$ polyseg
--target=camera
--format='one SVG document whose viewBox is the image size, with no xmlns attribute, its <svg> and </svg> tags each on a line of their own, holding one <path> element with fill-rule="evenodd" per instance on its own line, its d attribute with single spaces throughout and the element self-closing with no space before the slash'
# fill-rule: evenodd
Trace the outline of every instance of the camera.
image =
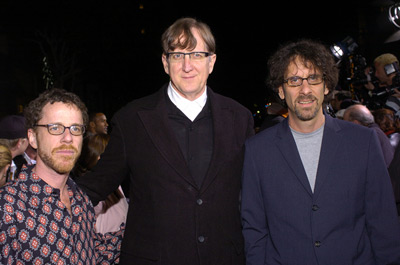
<svg viewBox="0 0 400 265">
<path fill-rule="evenodd" d="M 398 62 L 393 62 L 395 63 L 388 64 L 384 66 L 384 68 L 386 75 L 389 75 L 394 73 L 398 73 L 399 71 L 399 67 Z"/>
<path fill-rule="evenodd" d="M 374 70 L 371 68 L 369 72 L 366 75 L 365 71 L 368 65 L 367 64 L 366 59 L 362 55 L 356 54 L 350 58 L 349 63 L 350 72 L 351 78 L 348 78 L 349 83 L 353 86 L 357 87 L 362 86 L 370 82 L 374 84 L 374 86 L 378 84 L 378 80 L 374 75 Z"/>
<path fill-rule="evenodd" d="M 389 86 L 382 88 L 380 88 L 378 92 L 373 93 L 373 95 L 377 97 L 381 97 L 386 99 L 389 96 L 395 93 L 395 89 L 400 89 L 400 75 L 399 66 L 398 62 L 393 62 L 395 63 L 388 64 L 384 66 L 384 70 L 387 76 L 388 75 L 395 74 L 392 79 L 392 84 Z"/>
</svg>

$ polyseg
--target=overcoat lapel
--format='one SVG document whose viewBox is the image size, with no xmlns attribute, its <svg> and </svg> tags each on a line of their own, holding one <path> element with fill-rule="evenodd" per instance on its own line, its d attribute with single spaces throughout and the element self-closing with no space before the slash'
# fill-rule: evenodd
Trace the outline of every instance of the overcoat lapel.
<svg viewBox="0 0 400 265">
<path fill-rule="evenodd" d="M 221 166 L 228 157 L 233 146 L 235 138 L 234 131 L 235 131 L 234 124 L 234 114 L 232 110 L 227 107 L 225 107 L 223 101 L 216 97 L 212 90 L 208 88 L 208 96 L 210 100 L 213 123 L 213 133 L 214 137 L 213 146 L 213 153 L 209 168 L 206 175 L 201 187 L 201 192 L 204 192 L 208 187 L 214 180 L 218 173 Z"/>
<path fill-rule="evenodd" d="M 167 107 L 165 99 L 165 87 L 158 92 L 158 101 L 155 107 L 137 112 L 148 134 L 156 147 L 163 157 L 177 173 L 194 187 L 198 187 L 190 173 L 190 172 L 175 136 L 168 123 Z"/>
<path fill-rule="evenodd" d="M 288 123 L 288 119 L 285 119 L 282 123 L 278 125 L 279 127 L 277 131 L 277 139 L 276 144 L 288 164 L 296 177 L 309 195 L 312 196 L 312 190 L 299 154 L 295 141 L 289 127 Z"/>
</svg>

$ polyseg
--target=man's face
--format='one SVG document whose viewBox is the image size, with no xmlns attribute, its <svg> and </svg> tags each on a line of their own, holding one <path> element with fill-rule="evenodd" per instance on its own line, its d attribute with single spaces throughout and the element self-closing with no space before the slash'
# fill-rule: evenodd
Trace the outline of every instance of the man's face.
<svg viewBox="0 0 400 265">
<path fill-rule="evenodd" d="M 69 129 L 65 129 L 64 133 L 60 135 L 51 135 L 46 127 L 36 127 L 35 131 L 29 128 L 28 133 L 29 141 L 33 148 L 37 148 L 37 165 L 41 165 L 52 171 L 54 171 L 59 174 L 67 174 L 71 171 L 80 155 L 82 145 L 83 135 L 77 136 L 72 135 Z M 42 110 L 43 117 L 38 122 L 39 125 L 54 124 L 60 124 L 68 127 L 72 125 L 83 125 L 83 120 L 81 111 L 74 105 L 68 105 L 60 102 L 56 102 L 52 104 L 48 103 Z"/>
<path fill-rule="evenodd" d="M 94 132 L 97 133 L 107 134 L 108 130 L 108 125 L 106 116 L 102 113 L 97 113 L 95 118 L 94 122 L 90 122 L 90 126 L 93 126 L 94 128 Z"/>
<path fill-rule="evenodd" d="M 162 56 L 162 60 L 165 72 L 169 75 L 174 89 L 182 96 L 190 100 L 193 100 L 197 98 L 204 92 L 209 74 L 212 72 L 216 59 L 216 55 L 214 54 L 201 61 L 194 61 L 190 59 L 188 55 L 186 55 L 183 61 L 173 62 L 164 55 Z M 185 50 L 177 49 L 172 52 L 182 52 L 186 53 L 191 52 L 208 52 L 205 44 L 203 40 L 200 36 L 197 29 L 193 28 L 192 33 L 197 41 L 197 46 L 192 50 L 183 49 Z"/>
<path fill-rule="evenodd" d="M 322 108 L 321 107 L 324 99 L 324 95 L 328 94 L 329 90 L 325 86 L 325 82 L 315 85 L 310 85 L 307 80 L 303 80 L 302 85 L 294 87 L 289 86 L 285 83 L 279 87 L 279 95 L 281 99 L 285 99 L 288 106 L 290 120 L 296 123 L 300 123 L 303 121 L 310 121 L 323 116 Z M 316 74 L 320 75 L 323 74 L 314 69 L 307 68 L 301 61 L 296 58 L 295 61 L 290 63 L 285 75 L 285 79 L 295 76 L 305 78 Z"/>
</svg>

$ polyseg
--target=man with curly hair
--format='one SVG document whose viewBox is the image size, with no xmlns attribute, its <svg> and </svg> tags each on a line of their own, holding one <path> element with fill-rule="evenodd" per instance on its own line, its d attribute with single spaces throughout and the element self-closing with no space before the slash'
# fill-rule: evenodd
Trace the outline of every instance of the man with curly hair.
<svg viewBox="0 0 400 265">
<path fill-rule="evenodd" d="M 246 142 L 245 160 L 243 172 L 242 203 L 241 211 L 247 264 L 305 264 L 309 265 L 326 264 L 400 264 L 400 227 L 397 217 L 390 180 L 375 131 L 358 125 L 333 118 L 323 112 L 322 105 L 325 97 L 336 85 L 338 78 L 338 70 L 331 54 L 325 46 L 313 40 L 301 40 L 281 47 L 269 60 L 269 84 L 287 104 L 289 114 L 286 120 L 260 133 Z"/>
</svg>

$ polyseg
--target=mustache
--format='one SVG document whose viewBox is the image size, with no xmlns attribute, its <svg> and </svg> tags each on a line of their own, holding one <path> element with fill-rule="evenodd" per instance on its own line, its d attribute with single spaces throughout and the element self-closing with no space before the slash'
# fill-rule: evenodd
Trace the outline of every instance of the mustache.
<svg viewBox="0 0 400 265">
<path fill-rule="evenodd" d="M 72 150 L 76 153 L 78 153 L 78 149 L 71 145 L 64 145 L 66 144 L 62 145 L 58 147 L 53 149 L 52 152 L 53 153 L 58 152 L 56 151 L 67 150 Z"/>
<path fill-rule="evenodd" d="M 296 100 L 297 102 L 300 101 L 317 100 L 319 100 L 313 95 L 301 95 L 297 97 Z"/>
</svg>

